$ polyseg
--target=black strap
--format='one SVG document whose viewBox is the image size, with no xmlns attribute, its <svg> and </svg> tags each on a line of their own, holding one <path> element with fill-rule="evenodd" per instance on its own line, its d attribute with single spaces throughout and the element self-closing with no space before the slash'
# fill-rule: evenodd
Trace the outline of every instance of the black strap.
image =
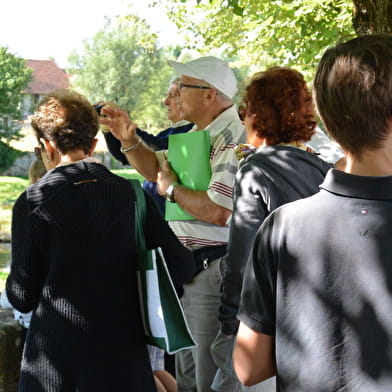
<svg viewBox="0 0 392 392">
<path fill-rule="evenodd" d="M 220 245 L 222 246 L 209 247 L 205 247 L 197 249 L 192 251 L 194 257 L 195 265 L 195 275 L 196 275 L 203 270 L 208 268 L 209 264 L 213 261 L 224 256 L 227 251 L 227 245 Z"/>
</svg>

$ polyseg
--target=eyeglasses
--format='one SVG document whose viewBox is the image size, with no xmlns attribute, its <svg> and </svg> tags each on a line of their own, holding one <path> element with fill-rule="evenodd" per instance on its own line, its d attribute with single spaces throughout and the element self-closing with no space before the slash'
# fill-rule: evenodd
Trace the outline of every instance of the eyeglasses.
<svg viewBox="0 0 392 392">
<path fill-rule="evenodd" d="M 41 147 L 35 147 L 34 150 L 35 157 L 39 160 L 42 160 L 42 151 Z"/>
<path fill-rule="evenodd" d="M 179 88 L 182 89 L 183 87 L 199 89 L 212 89 L 212 88 L 207 86 L 195 85 L 185 84 L 180 82 L 179 84 Z"/>
</svg>

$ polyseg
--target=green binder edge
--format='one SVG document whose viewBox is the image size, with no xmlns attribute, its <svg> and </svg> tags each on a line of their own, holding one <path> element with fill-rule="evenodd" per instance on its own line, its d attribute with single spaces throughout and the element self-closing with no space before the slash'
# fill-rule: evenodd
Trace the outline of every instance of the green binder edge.
<svg viewBox="0 0 392 392">
<path fill-rule="evenodd" d="M 208 130 L 200 130 L 186 133 L 170 135 L 168 145 L 168 160 L 173 170 L 177 175 L 179 183 L 192 190 L 207 190 L 210 182 L 211 176 L 210 154 L 211 150 L 209 134 Z M 182 220 L 194 220 L 197 219 L 187 213 L 176 203 L 171 203 L 166 201 L 165 218 L 167 221 Z"/>
</svg>

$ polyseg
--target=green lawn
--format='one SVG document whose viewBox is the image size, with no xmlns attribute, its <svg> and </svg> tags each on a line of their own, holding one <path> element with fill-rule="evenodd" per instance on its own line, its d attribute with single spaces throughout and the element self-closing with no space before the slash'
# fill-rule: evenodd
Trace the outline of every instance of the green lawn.
<svg viewBox="0 0 392 392">
<path fill-rule="evenodd" d="M 25 190 L 28 185 L 28 180 L 23 178 L 2 176 L 0 179 L 0 232 L 10 233 L 11 211 L 14 203 L 21 193 Z"/>
<path fill-rule="evenodd" d="M 0 272 L 0 293 L 5 288 L 5 284 L 8 274 L 9 273 L 4 272 Z"/>
<path fill-rule="evenodd" d="M 129 179 L 137 179 L 142 182 L 143 182 L 144 179 L 143 178 L 136 170 L 132 169 L 123 169 L 119 170 L 111 170 L 112 172 L 113 173 L 118 175 L 124 178 Z"/>
</svg>

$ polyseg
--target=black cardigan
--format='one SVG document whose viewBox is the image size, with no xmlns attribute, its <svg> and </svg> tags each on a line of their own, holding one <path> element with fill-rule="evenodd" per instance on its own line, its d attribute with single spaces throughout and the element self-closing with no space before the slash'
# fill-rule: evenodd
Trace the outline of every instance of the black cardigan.
<svg viewBox="0 0 392 392">
<path fill-rule="evenodd" d="M 234 206 L 230 228 L 228 251 L 223 260 L 224 273 L 222 285 L 222 304 L 219 310 L 219 316 L 222 332 L 228 335 L 236 334 L 239 322 L 236 317 L 240 301 L 244 269 L 249 257 L 257 230 L 269 214 L 281 205 L 316 193 L 326 174 L 332 165 L 324 161 L 314 154 L 292 146 L 278 145 L 276 146 L 261 147 L 244 159 L 236 175 L 236 179 L 233 191 L 234 195 Z"/>
<path fill-rule="evenodd" d="M 23 312 L 34 310 L 23 356 L 19 391 L 132 391 L 155 391 L 148 354 L 144 343 L 136 279 L 136 254 L 134 224 L 134 203 L 135 197 L 129 182 L 113 174 L 100 164 L 81 161 L 49 171 L 38 183 L 28 188 L 16 202 L 13 211 L 12 234 L 12 264 L 6 287 L 8 298 L 14 307 Z M 160 215 L 151 198 L 147 197 L 147 212 L 146 238 L 148 247 L 162 247 L 176 286 L 180 286 L 193 276 L 193 264 L 190 252 L 182 246 Z"/>
</svg>

